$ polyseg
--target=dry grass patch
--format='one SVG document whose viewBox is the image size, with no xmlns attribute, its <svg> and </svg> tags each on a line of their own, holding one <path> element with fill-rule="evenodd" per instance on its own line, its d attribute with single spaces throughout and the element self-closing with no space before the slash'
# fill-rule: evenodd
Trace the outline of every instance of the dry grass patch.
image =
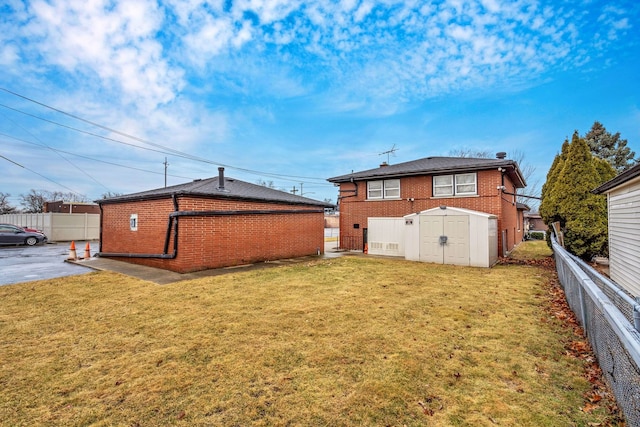
<svg viewBox="0 0 640 427">
<path fill-rule="evenodd" d="M 1 385 L 0 420 L 1 425 L 226 425 L 323 425 L 334 426 L 387 425 L 408 426 L 491 425 L 552 426 L 606 422 L 607 414 L 597 409 L 588 414 L 580 410 L 589 384 L 583 377 L 583 361 L 566 356 L 565 346 L 573 337 L 548 311 L 548 271 L 531 266 L 505 265 L 489 269 L 454 267 L 366 257 L 345 257 L 252 272 L 242 272 L 161 286 L 106 272 L 53 280 L 0 287 L 0 323 Z"/>
<path fill-rule="evenodd" d="M 510 257 L 514 259 L 525 260 L 537 260 L 549 257 L 551 257 L 553 253 L 551 249 L 545 240 L 529 240 L 531 241 L 524 242 L 517 246 L 515 250 L 511 253 Z"/>
</svg>

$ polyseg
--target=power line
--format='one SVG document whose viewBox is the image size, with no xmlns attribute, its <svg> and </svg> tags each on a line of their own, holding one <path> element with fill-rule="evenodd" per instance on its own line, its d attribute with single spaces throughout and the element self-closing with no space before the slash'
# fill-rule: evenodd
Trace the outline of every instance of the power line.
<svg viewBox="0 0 640 427">
<path fill-rule="evenodd" d="M 77 192 L 70 188 L 51 179 L 35 171 L 16 162 L 4 156 L 0 155 L 2 158 L 14 164 L 47 180 L 72 192 L 73 193 L 86 198 L 86 196 L 82 194 Z"/>
<path fill-rule="evenodd" d="M 156 174 L 160 175 L 164 173 L 125 165 L 124 165 L 95 158 L 51 147 L 48 147 L 50 150 L 82 158 L 89 160 L 106 164 L 114 166 L 142 172 Z M 41 144 L 19 138 L 9 135 L 0 132 L 0 136 L 2 136 L 16 140 L 25 143 L 38 146 L 42 146 Z M 193 180 L 193 177 L 188 177 L 177 175 L 168 174 L 167 176 L 184 179 Z"/>
<path fill-rule="evenodd" d="M 103 187 L 108 191 L 110 191 L 110 189 L 96 179 L 91 175 L 71 161 L 65 157 L 48 145 L 39 140 L 39 138 L 37 137 L 27 129 L 21 126 L 3 114 L 3 115 L 7 120 L 11 121 L 14 125 L 20 127 L 24 131 L 30 135 L 41 143 L 40 145 L 52 151 L 57 154 L 57 155 L 79 171 L 99 185 Z"/>
<path fill-rule="evenodd" d="M 37 119 L 78 132 L 84 133 L 92 136 L 118 143 L 165 154 L 170 154 L 187 159 L 215 165 L 256 175 L 278 178 L 286 180 L 295 181 L 302 179 L 324 181 L 320 183 L 329 186 L 333 185 L 328 183 L 324 184 L 325 179 L 323 178 L 289 175 L 258 171 L 250 169 L 237 167 L 225 164 L 196 156 L 155 143 L 97 123 L 48 105 L 2 87 L 0 87 L 0 90 L 23 99 L 72 118 L 108 131 L 160 149 L 165 151 L 155 150 L 128 143 L 111 138 L 85 131 L 34 115 L 3 104 L 1 106 Z"/>
</svg>

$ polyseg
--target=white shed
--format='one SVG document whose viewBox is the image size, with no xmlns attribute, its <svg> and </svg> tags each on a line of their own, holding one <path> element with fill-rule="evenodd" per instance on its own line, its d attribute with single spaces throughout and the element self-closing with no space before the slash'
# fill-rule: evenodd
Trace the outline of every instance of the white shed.
<svg viewBox="0 0 640 427">
<path fill-rule="evenodd" d="M 594 192 L 607 195 L 608 207 L 609 267 L 609 274 L 612 280 L 636 297 L 640 297 L 640 183 L 640 164 L 629 169 L 597 188 Z"/>
<path fill-rule="evenodd" d="M 403 217 L 405 224 L 405 259 L 410 260 L 446 264 L 483 267 L 490 267 L 498 261 L 498 247 L 497 216 L 486 213 L 465 209 L 442 206 Z"/>
<path fill-rule="evenodd" d="M 405 222 L 403 218 L 387 217 L 372 217 L 368 219 L 368 230 L 367 235 L 368 253 L 375 255 L 398 256 L 404 256 L 404 232 Z"/>
</svg>

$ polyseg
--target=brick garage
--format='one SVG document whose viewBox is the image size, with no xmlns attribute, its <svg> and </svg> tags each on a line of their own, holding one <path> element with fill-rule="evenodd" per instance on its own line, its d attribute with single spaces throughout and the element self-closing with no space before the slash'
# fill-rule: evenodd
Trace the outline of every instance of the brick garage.
<svg viewBox="0 0 640 427">
<path fill-rule="evenodd" d="M 99 256 L 165 269 L 181 273 L 317 254 L 324 252 L 324 208 L 332 205 L 261 186 L 225 177 L 221 167 L 218 177 L 195 181 L 185 184 L 101 200 L 101 239 Z"/>
</svg>

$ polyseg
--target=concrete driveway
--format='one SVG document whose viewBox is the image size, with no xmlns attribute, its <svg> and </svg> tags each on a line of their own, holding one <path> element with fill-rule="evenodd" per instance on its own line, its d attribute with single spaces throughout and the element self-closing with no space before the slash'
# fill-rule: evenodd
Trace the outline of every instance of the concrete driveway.
<svg viewBox="0 0 640 427">
<path fill-rule="evenodd" d="M 72 262 L 65 262 L 69 256 L 70 242 L 31 246 L 0 246 L 0 285 L 17 283 L 83 274 L 96 270 L 102 270 L 113 271 L 161 284 L 237 271 L 238 267 L 214 269 L 188 274 L 181 274 L 155 268 L 147 267 L 107 258 L 97 258 L 92 256 L 99 250 L 99 242 L 90 242 L 91 258 Z M 323 258 L 332 258 L 342 256 L 342 252 L 338 251 L 338 232 L 336 228 L 325 233 L 325 253 Z M 288 260 L 280 260 L 252 265 L 251 268 L 261 268 L 280 265 L 307 259 L 303 257 L 298 259 Z M 77 256 L 84 257 L 86 241 L 75 242 Z"/>
<path fill-rule="evenodd" d="M 0 285 L 4 285 L 39 280 L 82 274 L 94 271 L 90 268 L 71 263 L 65 262 L 69 255 L 70 243 L 57 243 L 33 246 L 0 246 Z M 86 242 L 76 243 L 76 247 L 78 256 L 83 256 Z M 98 242 L 90 243 L 92 253 L 98 249 Z"/>
</svg>

